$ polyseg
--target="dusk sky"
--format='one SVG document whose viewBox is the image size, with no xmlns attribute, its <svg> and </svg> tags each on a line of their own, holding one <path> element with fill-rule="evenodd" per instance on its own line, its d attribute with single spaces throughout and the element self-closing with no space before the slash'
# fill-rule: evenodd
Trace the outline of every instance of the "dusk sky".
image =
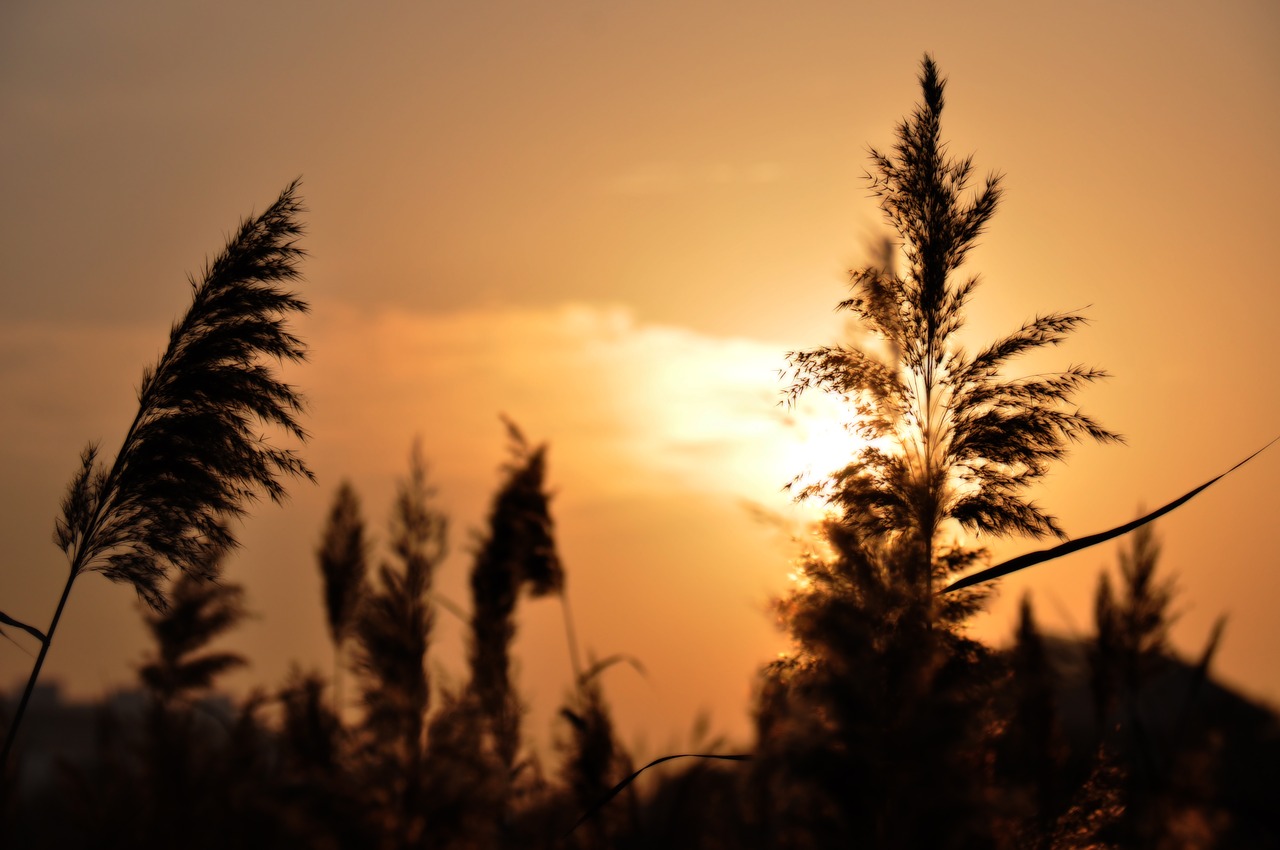
<svg viewBox="0 0 1280 850">
<path fill-rule="evenodd" d="M 644 739 L 644 755 L 685 739 L 703 709 L 714 731 L 747 741 L 754 672 L 786 647 L 767 606 L 786 586 L 795 546 L 746 506 L 757 505 L 802 529 L 816 508 L 794 507 L 780 487 L 807 464 L 838 466 L 832 405 L 779 408 L 785 352 L 840 340 L 845 319 L 832 311 L 883 225 L 863 178 L 869 146 L 884 148 L 919 96 L 917 72 L 927 50 L 949 79 L 942 131 L 953 151 L 1005 176 L 1006 197 L 966 268 L 985 280 L 971 302 L 966 337 L 976 346 L 1042 312 L 1082 310 L 1092 322 L 1066 345 L 1018 366 L 1029 373 L 1085 362 L 1114 375 L 1080 393 L 1081 408 L 1127 437 L 1127 446 L 1081 447 L 1037 493 L 1071 536 L 1102 530 L 1182 494 L 1280 434 L 1276 204 L 1280 194 L 1280 12 L 1272 2 L 1130 4 L 645 2 L 193 3 L 8 0 L 0 12 L 0 611 L 44 629 L 66 576 L 50 537 L 60 498 L 86 441 L 113 455 L 136 407 L 136 387 L 190 298 L 188 283 L 243 217 L 262 210 L 299 174 L 307 209 L 303 294 L 313 310 L 298 326 L 312 361 L 287 373 L 309 398 L 307 458 L 320 484 L 295 484 L 286 506 L 259 505 L 245 522 L 227 577 L 244 584 L 255 618 L 226 641 L 253 664 L 227 681 L 234 692 L 279 685 L 290 667 L 331 669 L 314 548 L 338 481 L 349 477 L 381 542 L 396 480 L 418 435 L 455 533 L 440 592 L 464 606 L 472 529 L 480 528 L 505 455 L 502 413 L 549 446 L 553 507 L 579 639 L 586 650 L 635 655 L 648 671 L 611 670 L 605 685 L 627 744 Z M 1246 693 L 1280 704 L 1279 445 L 1160 522 L 1164 574 L 1178 577 L 1174 647 L 1194 656 L 1220 613 L 1230 617 L 1215 670 Z M 132 684 L 148 646 L 132 590 L 90 574 L 79 579 L 42 676 L 83 698 Z M 1087 635 L 1099 571 L 1116 563 L 1114 543 L 1009 578 L 973 631 L 993 644 L 1008 641 L 1018 601 L 1030 590 L 1045 626 Z M 571 677 L 559 607 L 542 599 L 520 607 L 519 684 L 532 709 L 527 732 L 542 741 Z M 430 664 L 456 684 L 466 674 L 458 626 L 445 614 Z M 36 646 L 12 629 L 0 648 L 0 687 L 26 679 Z M 1032 540 L 983 540 L 997 559 L 1046 545 Z"/>
</svg>

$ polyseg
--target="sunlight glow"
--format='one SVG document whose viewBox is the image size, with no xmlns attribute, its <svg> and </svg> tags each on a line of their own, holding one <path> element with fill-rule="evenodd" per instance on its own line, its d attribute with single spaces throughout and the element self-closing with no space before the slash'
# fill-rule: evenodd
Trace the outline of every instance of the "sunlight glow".
<svg viewBox="0 0 1280 850">
<path fill-rule="evenodd" d="M 812 580 L 806 571 L 801 566 L 787 573 L 787 578 L 798 590 L 808 590 L 812 585 Z"/>
<path fill-rule="evenodd" d="M 836 398 L 816 394 L 802 400 L 789 414 L 788 423 L 791 438 L 784 449 L 787 469 L 793 470 L 795 488 L 802 488 L 818 482 L 845 467 L 866 446 L 866 442 L 855 432 L 853 419 L 846 405 Z"/>
</svg>

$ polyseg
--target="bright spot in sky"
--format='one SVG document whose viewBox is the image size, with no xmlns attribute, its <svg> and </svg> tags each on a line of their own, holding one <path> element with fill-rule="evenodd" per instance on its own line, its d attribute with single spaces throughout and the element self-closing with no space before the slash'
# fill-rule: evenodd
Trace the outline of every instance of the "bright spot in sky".
<svg viewBox="0 0 1280 850">
<path fill-rule="evenodd" d="M 783 446 L 786 467 L 796 476 L 795 487 L 801 488 L 818 482 L 849 464 L 866 444 L 854 428 L 854 420 L 847 404 L 832 395 L 814 393 L 802 398 L 790 412 L 787 421 L 790 427 L 787 439 Z"/>
</svg>

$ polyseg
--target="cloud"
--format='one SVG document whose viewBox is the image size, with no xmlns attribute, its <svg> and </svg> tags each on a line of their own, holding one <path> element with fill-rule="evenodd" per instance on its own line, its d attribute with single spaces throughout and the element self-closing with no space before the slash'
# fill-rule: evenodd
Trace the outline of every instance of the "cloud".
<svg viewBox="0 0 1280 850">
<path fill-rule="evenodd" d="M 644 323 L 620 305 L 569 304 L 539 309 L 490 308 L 444 313 L 395 310 L 365 311 L 345 303 L 317 303 L 298 331 L 312 349 L 310 362 L 291 368 L 286 377 L 305 391 L 310 407 L 305 423 L 314 436 L 303 452 L 326 484 L 344 476 L 400 475 L 411 441 L 419 435 L 437 474 L 470 492 L 486 493 L 504 452 L 500 413 L 515 419 L 532 439 L 551 441 L 554 479 L 578 500 L 700 494 L 726 500 L 775 500 L 830 410 L 810 406 L 795 412 L 778 406 L 783 346 L 760 340 L 711 336 L 676 326 Z M 124 326 L 27 323 L 0 328 L 0 394 L 8 401 L 0 410 L 0 455 L 14 485 L 3 497 L 30 511 L 29 501 L 15 492 L 34 487 L 48 509 L 55 505 L 81 446 L 100 439 L 104 454 L 111 456 L 136 407 L 136 388 L 144 365 L 153 364 L 166 338 L 161 329 Z"/>
<path fill-rule="evenodd" d="M 433 479 L 454 522 L 454 555 L 440 585 L 451 598 L 466 602 L 467 529 L 481 527 L 505 454 L 500 411 L 514 418 L 532 439 L 550 441 L 550 480 L 557 493 L 553 508 L 569 570 L 580 634 L 587 648 L 642 655 L 652 677 L 618 685 L 623 727 L 674 735 L 703 707 L 713 707 L 728 730 L 746 729 L 745 700 L 755 666 L 772 656 L 779 638 L 763 611 L 765 598 L 785 580 L 786 553 L 767 544 L 772 533 L 755 525 L 740 505 L 745 499 L 785 511 L 788 500 L 778 489 L 796 470 L 788 468 L 805 425 L 777 406 L 782 347 L 769 341 L 711 336 L 680 327 L 643 322 L 624 306 L 576 304 L 534 309 L 490 308 L 447 313 L 377 310 L 321 300 L 297 330 L 311 347 L 312 359 L 287 373 L 309 398 L 307 459 L 319 476 L 320 487 L 294 486 L 286 507 L 260 506 L 242 530 L 245 547 L 231 565 L 231 577 L 246 584 L 257 618 L 232 637 L 231 645 L 253 659 L 252 683 L 277 684 L 292 661 L 329 669 L 313 550 L 329 497 L 341 478 L 354 479 L 375 537 L 380 536 L 396 478 L 403 475 L 412 438 L 421 436 Z M 83 442 L 99 437 L 110 458 L 137 404 L 132 388 L 165 341 L 164 328 L 47 325 L 0 326 L 0 394 L 11 402 L 0 414 L 0 467 L 7 471 L 0 510 L 11 565 L 0 576 L 0 594 L 10 615 L 42 622 L 65 574 L 47 538 L 56 506 Z M 80 693 L 129 683 L 148 642 L 125 590 L 90 576 L 78 585 L 48 673 Z M 543 735 L 568 676 L 560 615 L 533 604 L 522 624 L 524 680 L 535 703 L 531 731 Z M 463 656 L 458 624 L 451 624 L 435 658 L 460 676 Z M 6 670 L 25 671 L 27 657 L 11 647 L 0 658 Z"/>
<path fill-rule="evenodd" d="M 777 406 L 782 346 L 756 340 L 714 337 L 678 327 L 641 323 L 625 307 L 569 304 L 547 309 L 484 309 L 444 314 L 395 311 L 366 314 L 342 305 L 319 306 L 310 333 L 316 356 L 297 380 L 311 387 L 317 445 L 351 460 L 368 453 L 368 446 L 406 445 L 412 433 L 424 433 L 429 455 L 438 446 L 448 467 L 456 459 L 494 456 L 498 413 L 510 415 L 535 438 L 552 440 L 560 479 L 604 496 L 680 490 L 744 495 L 775 491 L 789 473 L 769 458 L 795 434 L 794 422 Z"/>
</svg>

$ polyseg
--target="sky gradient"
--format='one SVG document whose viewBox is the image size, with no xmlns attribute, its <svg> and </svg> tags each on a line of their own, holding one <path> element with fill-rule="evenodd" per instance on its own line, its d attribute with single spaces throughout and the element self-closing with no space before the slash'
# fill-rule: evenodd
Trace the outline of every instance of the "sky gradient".
<svg viewBox="0 0 1280 850">
<path fill-rule="evenodd" d="M 1125 447 L 1082 447 L 1038 492 L 1072 536 L 1111 527 L 1212 477 L 1280 432 L 1274 229 L 1280 186 L 1280 15 L 1271 4 L 1073 5 L 977 3 L 962 11 L 932 4 L 591 2 L 390 4 L 15 2 L 0 8 L 0 533 L 0 610 L 44 628 L 66 573 L 50 535 L 60 497 L 87 440 L 113 453 L 133 413 L 141 370 L 159 355 L 196 275 L 237 224 L 300 174 L 308 210 L 303 292 L 314 310 L 299 326 L 313 359 L 289 375 L 311 400 L 309 459 L 321 482 L 249 518 L 228 576 L 245 584 L 256 618 L 227 641 L 254 663 L 233 686 L 278 685 L 291 663 L 329 669 L 314 548 L 337 481 L 351 478 L 381 541 L 394 485 L 418 436 L 456 533 L 441 589 L 464 604 L 469 530 L 482 521 L 504 454 L 501 412 L 550 445 L 549 478 L 579 640 L 600 656 L 625 651 L 644 662 L 647 678 L 619 669 L 606 682 L 626 740 L 654 750 L 683 737 L 706 708 L 714 729 L 746 739 L 753 672 L 786 646 L 768 614 L 768 599 L 785 589 L 793 548 L 746 503 L 805 521 L 778 488 L 814 457 L 830 408 L 817 403 L 794 415 L 777 406 L 785 351 L 837 341 L 844 319 L 831 311 L 882 225 L 863 178 L 869 145 L 883 148 L 918 98 L 918 61 L 929 50 L 950 81 L 942 130 L 953 151 L 1005 176 L 1006 198 L 965 268 L 984 277 L 968 312 L 975 346 L 1041 312 L 1082 309 L 1092 324 L 1066 345 L 1022 365 L 1030 372 L 1084 362 L 1114 375 L 1080 394 L 1082 408 L 1129 439 Z M 1160 523 L 1164 572 L 1178 576 L 1174 646 L 1195 654 L 1219 613 L 1230 616 L 1216 671 L 1248 693 L 1280 704 L 1279 559 L 1274 539 L 1280 454 L 1275 448 Z M 129 684 L 147 646 L 131 591 L 90 575 L 79 579 L 44 673 L 82 696 Z M 1087 634 L 1098 571 L 1116 560 L 1107 546 L 1011 577 L 974 631 L 993 642 L 1007 641 L 1018 600 L 1029 590 L 1050 627 Z M 529 733 L 542 739 L 570 676 L 559 609 L 542 600 L 521 608 L 520 685 L 533 702 Z M 0 685 L 26 677 L 34 650 L 21 636 L 0 644 Z M 458 629 L 449 626 L 431 661 L 458 681 L 464 671 Z M 1041 544 L 987 540 L 998 558 Z"/>
</svg>

